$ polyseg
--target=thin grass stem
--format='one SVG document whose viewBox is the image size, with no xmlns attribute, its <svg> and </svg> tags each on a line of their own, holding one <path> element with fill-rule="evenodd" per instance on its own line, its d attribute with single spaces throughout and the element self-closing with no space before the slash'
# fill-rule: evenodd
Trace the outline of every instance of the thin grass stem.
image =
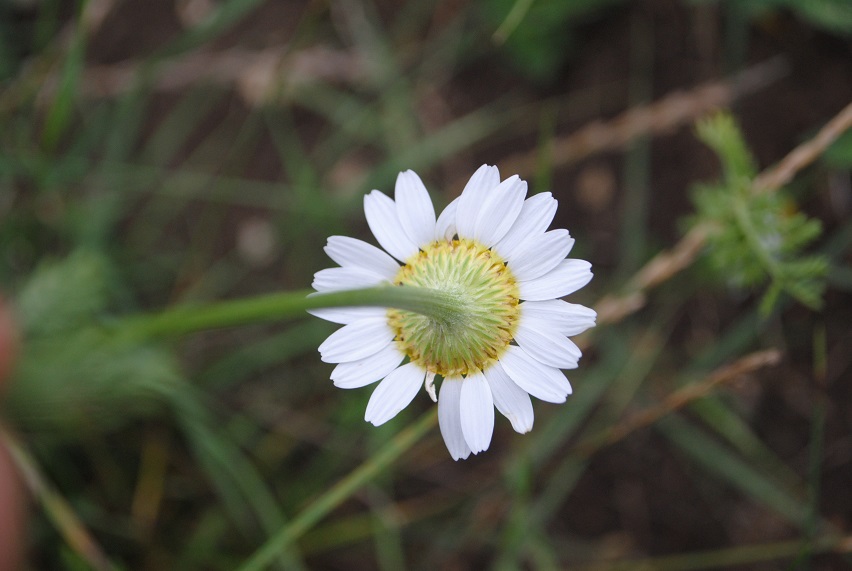
<svg viewBox="0 0 852 571">
<path fill-rule="evenodd" d="M 109 558 L 68 502 L 47 480 L 40 470 L 37 464 L 24 447 L 12 434 L 0 428 L 0 439 L 9 451 L 15 464 L 32 496 L 40 503 L 45 514 L 71 549 L 95 571 L 112 571 L 118 569 Z"/>
<path fill-rule="evenodd" d="M 257 571 L 265 568 L 280 552 L 310 529 L 328 514 L 389 466 L 414 445 L 434 427 L 437 421 L 437 408 L 433 407 L 415 422 L 402 431 L 374 455 L 312 502 L 259 548 L 237 571 Z"/>
</svg>

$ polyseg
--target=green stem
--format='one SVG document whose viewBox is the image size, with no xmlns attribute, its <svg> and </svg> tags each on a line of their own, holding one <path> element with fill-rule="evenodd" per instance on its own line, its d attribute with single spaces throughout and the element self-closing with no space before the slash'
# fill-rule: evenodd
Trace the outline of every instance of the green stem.
<svg viewBox="0 0 852 571">
<path fill-rule="evenodd" d="M 429 411 L 395 437 L 377 453 L 322 495 L 317 498 L 267 541 L 240 567 L 237 571 L 257 571 L 263 569 L 286 547 L 301 536 L 337 507 L 391 464 L 433 428 L 437 420 L 437 407 L 432 407 Z"/>
<path fill-rule="evenodd" d="M 733 211 L 737 222 L 741 230 L 745 236 L 750 247 L 758 257 L 762 264 L 773 281 L 781 280 L 781 271 L 777 262 L 766 249 L 761 241 L 759 234 L 752 222 L 749 212 L 747 203 L 738 196 L 733 196 Z"/>
<path fill-rule="evenodd" d="M 301 316 L 309 309 L 357 306 L 390 307 L 416 312 L 443 320 L 448 320 L 459 313 L 459 301 L 448 293 L 437 290 L 407 286 L 387 286 L 310 295 L 315 292 L 308 290 L 270 294 L 250 298 L 218 302 L 210 305 L 181 306 L 166 310 L 158 314 L 129 317 L 115 324 L 117 331 L 134 339 L 186 334 L 197 331 Z"/>
</svg>

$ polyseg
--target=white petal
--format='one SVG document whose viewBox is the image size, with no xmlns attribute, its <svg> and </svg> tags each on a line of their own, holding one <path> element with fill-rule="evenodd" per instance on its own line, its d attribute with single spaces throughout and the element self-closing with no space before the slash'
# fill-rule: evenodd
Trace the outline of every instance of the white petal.
<svg viewBox="0 0 852 571">
<path fill-rule="evenodd" d="M 415 245 L 422 247 L 434 241 L 435 237 L 436 218 L 433 204 L 427 190 L 419 176 L 413 171 L 409 170 L 398 174 L 395 189 L 395 197 L 397 214 L 404 231 Z"/>
<path fill-rule="evenodd" d="M 389 254 L 403 262 L 418 252 L 419 248 L 408 236 L 403 229 L 399 219 L 394 201 L 379 191 L 375 190 L 364 197 L 364 204 L 365 214 L 369 227 L 379 243 Z"/>
<path fill-rule="evenodd" d="M 559 369 L 545 365 L 530 356 L 519 347 L 509 345 L 499 361 L 505 371 L 514 382 L 522 389 L 531 395 L 543 401 L 557 403 L 565 402 L 567 395 L 572 393 L 569 381 Z"/>
<path fill-rule="evenodd" d="M 363 319 L 344 326 L 333 333 L 319 346 L 322 362 L 337 363 L 355 361 L 375 354 L 392 342 L 394 334 L 385 317 Z"/>
<path fill-rule="evenodd" d="M 340 307 L 336 308 L 320 308 L 306 310 L 310 314 L 331 322 L 346 325 L 365 318 L 372 317 L 376 318 L 386 316 L 388 310 L 383 307 Z"/>
<path fill-rule="evenodd" d="M 519 282 L 520 299 L 537 301 L 558 298 L 574 292 L 580 289 L 592 279 L 591 264 L 587 261 L 575 259 L 565 259 L 555 269 L 540 277 L 532 280 Z"/>
<path fill-rule="evenodd" d="M 521 315 L 527 315 L 548 321 L 550 325 L 565 335 L 570 336 L 577 335 L 596 325 L 596 311 L 579 304 L 574 304 L 558 299 L 541 301 L 528 301 L 520 304 Z"/>
<path fill-rule="evenodd" d="M 406 355 L 399 351 L 395 344 L 391 343 L 374 355 L 355 361 L 338 364 L 332 372 L 330 377 L 336 387 L 347 389 L 359 388 L 377 381 L 385 377 L 398 367 Z"/>
<path fill-rule="evenodd" d="M 491 389 L 495 406 L 504 416 L 509 419 L 515 431 L 523 434 L 533 429 L 534 413 L 530 397 L 527 392 L 522 389 L 506 374 L 499 361 L 487 369 L 484 373 Z"/>
<path fill-rule="evenodd" d="M 365 413 L 365 420 L 376 426 L 383 424 L 394 417 L 413 400 L 424 381 L 426 371 L 414 363 L 409 363 L 396 369 L 381 381 L 372 394 Z"/>
<path fill-rule="evenodd" d="M 321 270 L 315 273 L 312 287 L 319 292 L 329 292 L 356 289 L 370 287 L 389 282 L 388 278 L 369 270 L 353 267 L 336 267 Z"/>
<path fill-rule="evenodd" d="M 467 376 L 462 383 L 460 399 L 460 409 L 462 430 L 466 442 L 474 454 L 487 450 L 490 444 L 493 433 L 494 423 L 494 405 L 491 390 L 487 381 L 482 373 L 475 373 Z"/>
<path fill-rule="evenodd" d="M 366 269 L 392 280 L 399 271 L 400 265 L 388 254 L 372 245 L 354 238 L 342 236 L 330 236 L 324 250 L 333 261 L 344 267 L 353 267 Z"/>
<path fill-rule="evenodd" d="M 522 208 L 527 191 L 527 183 L 520 179 L 517 175 L 513 175 L 488 192 L 478 212 L 474 233 L 474 238 L 487 247 L 494 246 L 499 240 L 503 238 L 515 222 Z"/>
<path fill-rule="evenodd" d="M 567 230 L 557 229 L 537 235 L 526 241 L 519 247 L 513 251 L 512 255 L 507 259 L 510 270 L 518 281 L 528 281 L 539 277 L 555 268 L 569 253 L 575 242 Z"/>
<path fill-rule="evenodd" d="M 571 340 L 549 325 L 547 321 L 537 319 L 522 313 L 514 338 L 518 345 L 532 357 L 545 364 L 562 369 L 572 369 L 577 367 L 582 352 Z"/>
<path fill-rule="evenodd" d="M 521 211 L 512 227 L 504 237 L 496 244 L 494 249 L 505 259 L 527 240 L 544 232 L 553 220 L 557 207 L 557 202 L 548 191 L 528 198 L 523 204 Z"/>
<path fill-rule="evenodd" d="M 473 175 L 460 195 L 456 218 L 457 232 L 460 238 L 474 238 L 478 214 L 487 197 L 489 192 L 500 184 L 499 171 L 496 166 L 482 165 Z"/>
<path fill-rule="evenodd" d="M 465 459 L 470 455 L 471 451 L 464 438 L 461 422 L 460 396 L 463 382 L 462 378 L 445 378 L 441 386 L 438 403 L 438 416 L 440 430 L 446 446 L 454 460 Z"/>
<path fill-rule="evenodd" d="M 457 210 L 459 199 L 458 197 L 450 202 L 437 219 L 435 237 L 438 239 L 452 240 L 457 233 L 456 220 Z"/>
</svg>

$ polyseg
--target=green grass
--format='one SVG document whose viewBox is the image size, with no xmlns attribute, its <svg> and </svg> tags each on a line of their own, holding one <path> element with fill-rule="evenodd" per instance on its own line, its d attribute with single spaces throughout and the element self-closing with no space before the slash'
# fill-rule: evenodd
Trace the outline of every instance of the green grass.
<svg viewBox="0 0 852 571">
<path fill-rule="evenodd" d="M 557 221 L 578 238 L 574 256 L 593 260 L 596 278 L 571 301 L 589 305 L 620 290 L 653 255 L 672 246 L 673 219 L 693 216 L 685 196 L 713 162 L 697 141 L 683 188 L 659 187 L 658 158 L 684 139 L 639 137 L 622 150 L 569 169 L 548 162 L 553 142 L 598 117 L 582 109 L 621 110 L 657 99 L 659 43 L 669 36 L 654 7 L 607 0 L 574 2 L 386 3 L 311 3 L 304 9 L 255 0 L 222 0 L 195 27 L 163 32 L 138 17 L 140 31 L 161 35 L 156 51 L 134 50 L 138 67 L 121 92 L 103 99 L 86 95 L 87 70 L 110 57 L 109 26 L 122 30 L 139 6 L 117 2 L 101 27 L 92 28 L 58 0 L 45 0 L 32 9 L 0 7 L 0 289 L 17 311 L 23 339 L 13 385 L 0 406 L 6 433 L 37 488 L 27 554 L 33 568 L 315 569 L 332 568 L 621 568 L 699 569 L 780 561 L 796 570 L 840 563 L 851 548 L 839 535 L 849 524 L 826 499 L 837 487 L 836 450 L 848 437 L 838 379 L 845 371 L 840 324 L 852 278 L 848 262 L 852 225 L 846 215 L 832 218 L 820 206 L 834 177 L 848 176 L 848 145 L 831 148 L 828 161 L 798 178 L 795 212 L 822 213 L 825 233 L 811 248 L 829 262 L 825 313 L 814 313 L 783 296 L 767 315 L 759 313 L 761 289 L 726 289 L 724 270 L 700 260 L 647 295 L 645 308 L 586 334 L 582 366 L 569 374 L 575 392 L 564 406 L 535 402 L 535 428 L 522 437 L 499 414 L 491 450 L 461 463 L 451 461 L 435 425 L 435 409 L 425 396 L 380 429 L 362 422 L 370 390 L 338 391 L 315 349 L 334 327 L 305 315 L 298 297 L 316 270 L 332 265 L 321 250 L 329 234 L 369 239 L 361 197 L 374 187 L 390 193 L 398 171 L 411 168 L 420 173 L 440 208 L 462 191 L 446 183 L 528 149 L 532 154 L 531 192 L 551 191 L 561 201 Z M 157 75 L 187 53 L 258 49 L 272 45 L 287 57 L 318 47 L 357 55 L 356 75 L 294 83 L 285 63 L 266 104 L 252 105 L 234 88 L 200 81 L 181 89 L 162 89 Z M 842 20 L 827 19 L 833 3 L 805 9 L 790 2 L 751 0 L 744 11 L 725 4 L 674 3 L 683 19 L 718 9 L 720 25 L 735 28 L 709 55 L 713 69 L 741 68 L 747 59 L 750 25 L 762 33 L 768 17 L 793 18 L 808 33 L 849 33 Z M 784 368 L 753 372 L 613 444 L 601 438 L 621 422 L 760 348 L 784 351 Z M 584 66 L 599 65 L 581 47 L 610 25 L 629 32 L 610 54 L 630 53 L 623 76 L 582 83 Z M 619 187 L 607 213 L 586 211 L 570 186 L 588 164 L 613 169 Z M 275 238 L 268 259 L 255 261 L 239 249 L 239 234 L 249 220 L 263 224 Z M 770 523 L 741 540 L 738 513 Z M 764 141 L 759 158 L 777 162 L 784 156 Z M 822 123 L 812 119 L 793 141 L 806 140 Z M 752 122 L 743 127 L 747 141 L 761 140 Z M 699 517 L 711 523 L 707 536 L 696 537 Z M 565 45 L 540 41 L 559 30 Z M 685 90 L 698 82 L 686 76 L 676 87 Z M 603 101 L 585 101 L 603 90 Z"/>
</svg>

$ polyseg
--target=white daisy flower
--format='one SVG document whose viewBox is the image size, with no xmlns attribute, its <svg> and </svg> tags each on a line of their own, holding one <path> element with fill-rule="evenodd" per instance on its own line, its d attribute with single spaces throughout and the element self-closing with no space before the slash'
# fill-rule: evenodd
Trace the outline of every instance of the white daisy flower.
<svg viewBox="0 0 852 571">
<path fill-rule="evenodd" d="M 519 434 L 532 430 L 534 415 L 530 395 L 547 402 L 562 403 L 573 389 L 561 369 L 576 369 L 582 352 L 569 338 L 595 325 L 596 313 L 592 309 L 558 299 L 579 290 L 593 278 L 588 261 L 566 258 L 575 242 L 566 229 L 547 231 L 558 204 L 549 192 L 526 198 L 528 184 L 515 175 L 501 182 L 497 167 L 484 165 L 475 172 L 461 194 L 437 217 L 425 185 L 414 171 L 401 172 L 396 181 L 395 200 L 376 190 L 364 197 L 365 214 L 370 228 L 383 250 L 355 238 L 331 236 L 324 251 L 340 266 L 316 272 L 313 287 L 320 293 L 390 284 L 436 289 L 445 292 L 458 302 L 458 311 L 450 318 L 440 319 L 402 310 L 376 307 L 329 308 L 310 311 L 316 316 L 344 325 L 318 347 L 323 361 L 337 364 L 330 376 L 336 387 L 351 389 L 379 382 L 369 401 L 364 419 L 377 426 L 393 418 L 412 401 L 423 384 L 433 400 L 437 400 L 440 430 L 451 456 L 457 460 L 488 449 L 492 437 L 495 408 L 508 418 Z M 441 381 L 438 399 L 435 394 L 435 377 Z"/>
</svg>

